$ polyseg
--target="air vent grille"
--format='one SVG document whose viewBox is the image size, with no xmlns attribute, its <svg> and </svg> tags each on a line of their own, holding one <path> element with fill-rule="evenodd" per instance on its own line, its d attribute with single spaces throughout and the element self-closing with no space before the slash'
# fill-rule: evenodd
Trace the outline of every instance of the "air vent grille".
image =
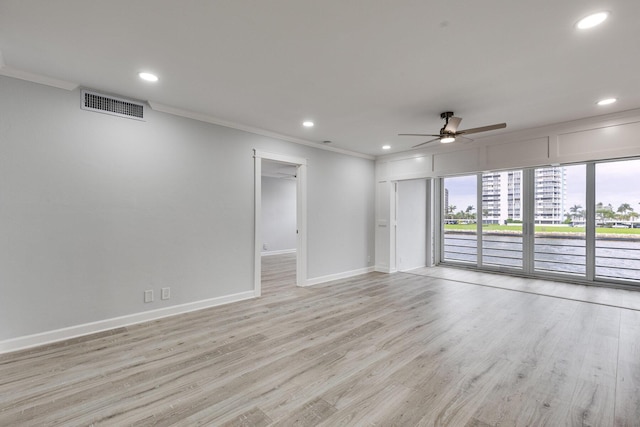
<svg viewBox="0 0 640 427">
<path fill-rule="evenodd" d="M 131 118 L 141 120 L 144 118 L 144 106 L 145 105 L 128 100 L 105 95 L 91 91 L 83 90 L 81 107 L 86 110 L 94 111 L 113 115 L 121 117 Z"/>
</svg>

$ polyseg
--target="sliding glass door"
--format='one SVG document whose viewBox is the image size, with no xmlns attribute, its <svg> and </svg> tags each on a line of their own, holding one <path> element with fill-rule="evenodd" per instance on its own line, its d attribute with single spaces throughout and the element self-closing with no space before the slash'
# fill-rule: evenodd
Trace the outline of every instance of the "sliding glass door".
<svg viewBox="0 0 640 427">
<path fill-rule="evenodd" d="M 534 170 L 534 271 L 543 272 L 562 273 L 584 277 L 586 273 L 586 235 L 585 231 L 586 217 L 586 165 L 574 165 L 540 168 Z"/>
<path fill-rule="evenodd" d="M 595 183 L 596 199 L 595 214 L 596 229 L 595 240 L 595 273 L 596 279 L 607 280 L 631 280 L 640 281 L 640 224 L 638 211 L 640 211 L 640 160 L 628 160 L 602 163 L 596 164 Z"/>
<path fill-rule="evenodd" d="M 487 266 L 523 269 L 523 225 L 522 194 L 523 170 L 513 170 L 500 172 L 482 173 L 481 197 L 482 201 L 482 232 L 481 236 L 482 248 L 482 265 Z"/>
<path fill-rule="evenodd" d="M 477 175 L 443 178 L 443 209 L 442 216 L 443 244 L 442 257 L 444 261 L 461 262 L 467 264 L 477 264 L 477 215 L 475 206 L 477 201 Z"/>
<path fill-rule="evenodd" d="M 570 277 L 576 280 L 613 282 L 640 286 L 640 185 L 640 159 L 631 160 L 564 165 L 480 173 L 466 176 L 443 178 L 442 244 L 441 261 L 471 265 L 490 270 L 512 270 L 543 277 Z"/>
</svg>

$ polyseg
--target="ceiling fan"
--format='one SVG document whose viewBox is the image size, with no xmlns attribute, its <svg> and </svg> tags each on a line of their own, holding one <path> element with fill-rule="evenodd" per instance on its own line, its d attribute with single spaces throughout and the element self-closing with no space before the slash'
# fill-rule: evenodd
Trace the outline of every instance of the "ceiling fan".
<svg viewBox="0 0 640 427">
<path fill-rule="evenodd" d="M 440 134 L 397 134 L 400 136 L 431 136 L 437 138 L 412 146 L 415 148 L 432 142 L 439 141 L 442 143 L 450 143 L 456 141 L 457 136 L 458 137 L 466 138 L 462 135 L 465 135 L 505 128 L 507 123 L 503 123 L 457 131 L 457 129 L 462 119 L 459 117 L 455 117 L 453 112 L 444 112 L 439 115 L 440 117 L 445 120 L 445 125 L 440 130 Z"/>
</svg>

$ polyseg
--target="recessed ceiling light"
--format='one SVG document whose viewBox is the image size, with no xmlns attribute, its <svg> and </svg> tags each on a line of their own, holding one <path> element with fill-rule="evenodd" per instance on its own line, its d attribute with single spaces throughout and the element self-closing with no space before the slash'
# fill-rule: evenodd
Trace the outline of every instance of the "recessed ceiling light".
<svg viewBox="0 0 640 427">
<path fill-rule="evenodd" d="M 314 126 L 314 122 L 310 121 L 305 121 L 302 123 L 304 127 L 308 127 L 309 128 Z"/>
<path fill-rule="evenodd" d="M 151 73 L 145 72 L 140 72 L 138 75 L 140 78 L 146 81 L 152 82 L 156 82 L 158 81 L 158 77 L 155 75 Z"/>
<path fill-rule="evenodd" d="M 588 29 L 596 26 L 600 24 L 608 18 L 609 12 L 598 12 L 585 17 L 579 21 L 576 25 L 577 28 L 582 29 Z"/>
<path fill-rule="evenodd" d="M 606 98 L 608 99 L 603 99 L 597 102 L 597 105 L 602 106 L 609 105 L 614 103 L 618 100 L 615 98 Z"/>
<path fill-rule="evenodd" d="M 388 150 L 392 147 L 389 145 L 383 145 L 382 148 L 384 150 Z"/>
</svg>

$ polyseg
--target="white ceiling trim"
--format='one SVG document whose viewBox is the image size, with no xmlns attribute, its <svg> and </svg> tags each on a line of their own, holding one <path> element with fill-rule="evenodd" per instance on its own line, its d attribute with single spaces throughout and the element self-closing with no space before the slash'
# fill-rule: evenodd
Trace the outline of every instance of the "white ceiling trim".
<svg viewBox="0 0 640 427">
<path fill-rule="evenodd" d="M 209 115 L 181 109 L 152 101 L 147 101 L 150 106 L 153 110 L 218 125 L 248 132 L 276 139 L 278 139 L 323 150 L 330 151 L 371 160 L 375 160 L 374 156 L 319 144 L 314 142 L 281 134 L 246 125 L 220 119 Z"/>
<path fill-rule="evenodd" d="M 28 72 L 10 67 L 5 64 L 2 56 L 2 52 L 0 52 L 0 75 L 15 78 L 40 84 L 54 87 L 66 90 L 71 91 L 77 88 L 79 85 L 75 83 L 57 79 L 50 77 Z"/>
</svg>

